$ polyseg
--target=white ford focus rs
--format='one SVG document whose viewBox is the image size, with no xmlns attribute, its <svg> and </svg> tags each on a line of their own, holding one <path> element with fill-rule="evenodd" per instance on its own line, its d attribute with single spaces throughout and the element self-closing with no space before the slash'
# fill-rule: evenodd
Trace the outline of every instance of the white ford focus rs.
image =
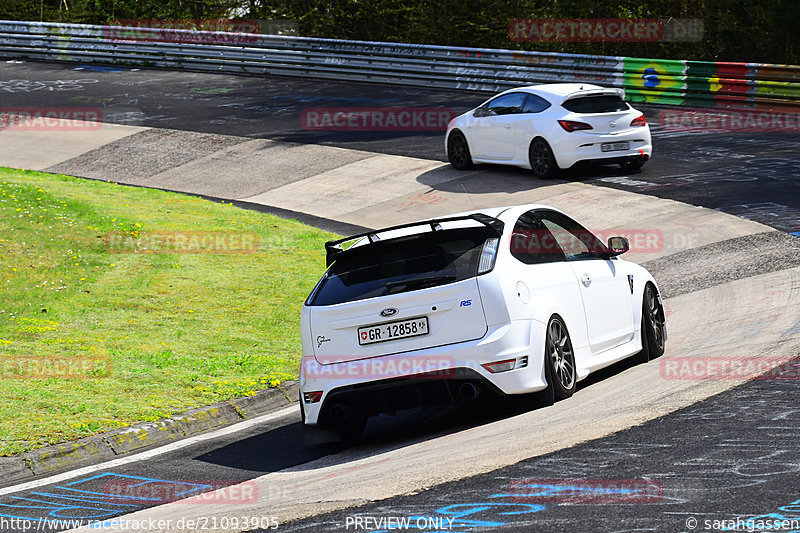
<svg viewBox="0 0 800 533">
<path fill-rule="evenodd" d="M 383 229 L 326 243 L 328 269 L 306 300 L 301 317 L 303 356 L 300 379 L 303 422 L 355 437 L 363 430 L 367 417 L 407 409 L 473 399 L 482 392 L 500 395 L 523 394 L 550 389 L 555 400 L 571 397 L 579 381 L 593 371 L 634 355 L 641 363 L 663 354 L 666 338 L 665 316 L 656 282 L 644 268 L 617 258 L 629 248 L 624 237 L 611 237 L 606 244 L 566 214 L 540 204 L 482 210 Z"/>
<path fill-rule="evenodd" d="M 476 108 L 453 119 L 448 126 L 445 141 L 445 146 L 449 161 L 456 169 L 467 169 L 475 163 L 491 163 L 512 165 L 530 169 L 539 178 L 550 178 L 560 169 L 567 169 L 578 163 L 618 164 L 625 170 L 638 170 L 652 155 L 651 134 L 644 115 L 625 102 L 623 90 L 587 84 L 564 83 L 535 85 L 512 89 L 495 96 Z"/>
</svg>

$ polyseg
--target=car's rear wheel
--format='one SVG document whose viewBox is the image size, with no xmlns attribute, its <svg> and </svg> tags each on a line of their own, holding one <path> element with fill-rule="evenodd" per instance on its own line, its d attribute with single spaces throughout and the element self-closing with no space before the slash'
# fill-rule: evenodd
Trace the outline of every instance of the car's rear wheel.
<svg viewBox="0 0 800 533">
<path fill-rule="evenodd" d="M 549 384 L 552 388 L 555 401 L 568 398 L 575 392 L 577 380 L 574 353 L 568 331 L 562 319 L 557 316 L 550 318 L 547 328 L 545 347 L 545 361 L 548 366 L 550 380 Z"/>
<path fill-rule="evenodd" d="M 453 130 L 448 138 L 447 145 L 447 151 L 448 159 L 452 166 L 459 170 L 467 170 L 473 166 L 468 144 L 464 134 L 457 130 Z"/>
<path fill-rule="evenodd" d="M 652 284 L 648 283 L 645 288 L 643 297 L 642 310 L 641 336 L 642 342 L 642 350 L 637 354 L 636 358 L 638 363 L 645 363 L 662 355 L 665 350 L 665 335 L 666 327 L 665 315 L 662 304 L 656 290 Z"/>
<path fill-rule="evenodd" d="M 553 177 L 558 170 L 558 167 L 551 149 L 547 142 L 541 138 L 536 138 L 531 143 L 529 150 L 529 162 L 534 175 L 541 179 L 547 179 Z"/>
</svg>

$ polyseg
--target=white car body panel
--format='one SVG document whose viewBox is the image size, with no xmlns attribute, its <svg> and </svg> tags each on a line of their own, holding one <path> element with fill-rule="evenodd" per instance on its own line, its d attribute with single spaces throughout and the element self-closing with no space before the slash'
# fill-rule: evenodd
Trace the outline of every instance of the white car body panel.
<svg viewBox="0 0 800 533">
<path fill-rule="evenodd" d="M 624 96 L 624 91 L 587 84 L 544 84 L 521 87 L 502 92 L 483 103 L 480 107 L 501 96 L 516 92 L 533 94 L 543 98 L 551 104 L 549 108 L 538 113 L 525 113 L 476 117 L 474 113 L 476 108 L 453 119 L 448 126 L 445 138 L 445 150 L 447 150 L 447 141 L 453 130 L 458 130 L 465 134 L 473 162 L 511 165 L 530 169 L 529 148 L 533 139 L 540 137 L 548 141 L 559 168 L 566 169 L 581 161 L 611 159 L 630 157 L 650 157 L 652 153 L 652 141 L 649 125 L 631 127 L 631 121 L 643 114 L 632 107 L 625 111 L 609 113 L 577 113 L 569 111 L 561 106 L 566 100 L 580 96 L 611 94 Z M 567 132 L 557 123 L 558 119 L 589 123 L 594 129 Z M 630 149 L 623 151 L 602 152 L 602 143 L 630 142 Z"/>
<path fill-rule="evenodd" d="M 561 316 L 569 332 L 575 356 L 577 379 L 582 380 L 591 372 L 638 353 L 641 349 L 642 302 L 645 285 L 649 282 L 658 290 L 655 280 L 644 268 L 619 258 L 564 261 L 528 265 L 516 259 L 511 252 L 512 230 L 521 214 L 536 209 L 557 210 L 541 204 L 473 211 L 497 218 L 506 224 L 499 242 L 493 271 L 466 280 L 424 289 L 327 306 L 304 305 L 301 315 L 303 362 L 300 378 L 301 392 L 322 391 L 321 400 L 316 402 L 301 401 L 306 424 L 315 425 L 330 393 L 345 387 L 370 384 L 385 377 L 398 378 L 418 375 L 423 361 L 445 361 L 457 368 L 470 369 L 505 394 L 531 393 L 546 388 L 544 349 L 547 323 L 553 315 Z M 362 326 L 423 315 L 429 316 L 431 327 L 428 335 L 359 347 L 355 331 Z M 504 372 L 490 373 L 481 364 L 528 356 L 527 366 Z M 390 376 L 378 376 L 360 370 L 377 364 L 394 370 Z M 380 310 L 395 307 L 399 313 L 388 318 L 380 318 Z M 588 286 L 581 281 L 584 273 L 592 279 Z M 357 245 L 369 246 L 366 239 Z M 319 343 L 319 336 L 330 340 Z M 393 234 L 408 234 L 410 229 Z M 472 305 L 460 305 L 468 299 Z M 632 276 L 632 291 L 628 276 Z"/>
<path fill-rule="evenodd" d="M 480 299 L 476 277 L 455 283 L 403 293 L 316 308 L 310 322 L 312 337 L 324 337 L 330 341 L 318 342 L 313 353 L 319 363 L 326 364 L 363 359 L 457 343 L 481 338 L 486 334 L 487 326 Z M 389 323 L 426 315 L 429 322 L 429 333 L 424 336 L 411 337 L 394 341 L 360 345 L 357 333 L 358 328 L 382 323 Z M 386 308 L 398 310 L 397 314 L 387 318 L 380 318 L 380 312 Z"/>
</svg>

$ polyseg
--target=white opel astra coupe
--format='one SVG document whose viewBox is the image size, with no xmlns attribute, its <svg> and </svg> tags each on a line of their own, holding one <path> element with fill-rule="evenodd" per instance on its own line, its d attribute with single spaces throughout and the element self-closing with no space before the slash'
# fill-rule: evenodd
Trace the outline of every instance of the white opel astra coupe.
<svg viewBox="0 0 800 533">
<path fill-rule="evenodd" d="M 571 397 L 578 382 L 591 372 L 633 355 L 640 363 L 663 354 L 666 338 L 665 316 L 655 279 L 643 268 L 618 258 L 629 246 L 625 237 L 611 237 L 606 244 L 563 212 L 540 204 L 487 209 L 382 229 L 326 243 L 328 269 L 306 300 L 301 317 L 303 356 L 300 379 L 301 408 L 305 424 L 336 431 L 349 438 L 360 434 L 369 416 L 473 399 L 480 394 L 517 395 L 550 389 L 555 400 Z"/>
<path fill-rule="evenodd" d="M 468 169 L 475 163 L 489 163 L 513 165 L 529 169 L 539 178 L 551 178 L 561 169 L 567 169 L 578 163 L 618 164 L 625 170 L 638 170 L 652 155 L 651 134 L 644 115 L 625 102 L 623 90 L 587 84 L 564 83 L 536 85 L 516 88 L 500 93 L 473 110 L 454 118 L 448 125 L 445 141 L 445 146 L 449 161 L 456 169 Z"/>
</svg>

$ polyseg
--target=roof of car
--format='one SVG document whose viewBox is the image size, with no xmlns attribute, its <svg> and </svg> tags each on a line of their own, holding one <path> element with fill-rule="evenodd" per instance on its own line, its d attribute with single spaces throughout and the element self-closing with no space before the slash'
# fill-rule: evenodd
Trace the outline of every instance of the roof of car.
<svg viewBox="0 0 800 533">
<path fill-rule="evenodd" d="M 540 84 L 523 87 L 525 91 L 541 94 L 549 94 L 555 96 L 565 96 L 579 91 L 601 90 L 606 88 L 593 84 L 571 83 L 558 83 L 556 84 Z"/>
<path fill-rule="evenodd" d="M 597 85 L 585 83 L 556 83 L 552 84 L 542 84 L 525 86 L 519 87 L 505 91 L 502 94 L 513 92 L 529 92 L 544 97 L 552 102 L 558 102 L 571 95 L 582 92 L 608 91 L 619 92 L 619 89 L 614 88 L 602 87 Z"/>
</svg>

